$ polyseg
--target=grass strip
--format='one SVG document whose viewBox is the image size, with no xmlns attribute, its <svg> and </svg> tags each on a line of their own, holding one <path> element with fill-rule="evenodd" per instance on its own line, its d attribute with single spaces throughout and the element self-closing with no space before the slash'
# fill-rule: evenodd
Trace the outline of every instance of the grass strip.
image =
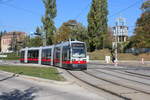
<svg viewBox="0 0 150 100">
<path fill-rule="evenodd" d="M 0 65 L 0 70 L 7 71 L 7 72 L 20 73 L 23 75 L 25 75 L 37 77 L 48 79 L 52 80 L 63 81 L 64 79 L 57 70 L 56 68 L 52 68 L 38 67 L 32 67 L 22 66 L 18 66 L 6 65 L 8 66 L 4 65 Z"/>
</svg>

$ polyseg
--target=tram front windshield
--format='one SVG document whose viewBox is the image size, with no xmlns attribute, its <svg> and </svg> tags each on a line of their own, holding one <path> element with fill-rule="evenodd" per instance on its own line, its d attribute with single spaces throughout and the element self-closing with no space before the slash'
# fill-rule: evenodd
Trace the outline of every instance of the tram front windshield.
<svg viewBox="0 0 150 100">
<path fill-rule="evenodd" d="M 72 46 L 72 57 L 77 57 L 82 58 L 86 57 L 86 53 L 85 44 L 83 43 L 73 43 Z"/>
</svg>

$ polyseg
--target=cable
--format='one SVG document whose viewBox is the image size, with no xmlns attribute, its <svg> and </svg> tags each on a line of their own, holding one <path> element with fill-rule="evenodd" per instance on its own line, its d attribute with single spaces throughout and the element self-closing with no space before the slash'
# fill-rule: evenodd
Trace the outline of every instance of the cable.
<svg viewBox="0 0 150 100">
<path fill-rule="evenodd" d="M 81 16 L 82 12 L 83 11 L 88 8 L 91 4 L 91 2 L 87 4 L 86 7 L 83 8 L 80 12 L 75 18 L 76 19 L 77 19 Z"/>
<path fill-rule="evenodd" d="M 38 13 L 24 8 L 17 6 L 11 5 L 13 4 L 0 3 L 2 5 L 6 5 L 4 6 L 10 7 L 15 9 L 24 11 L 34 15 L 42 16 L 42 15 Z"/>
<path fill-rule="evenodd" d="M 5 0 L 0 0 L 0 4 L 5 3 L 12 2 L 14 0 L 7 0 L 3 1 Z"/>
<path fill-rule="evenodd" d="M 140 2 L 142 1 L 140 0 L 137 1 L 125 8 L 109 16 L 110 18 L 116 15 L 120 14 L 120 13 L 125 11 L 128 10 L 128 9 L 133 7 Z"/>
<path fill-rule="evenodd" d="M 24 29 L 24 30 L 29 29 L 27 28 L 23 27 L 25 28 L 16 26 L 6 25 L 1 25 L 0 27 L 3 28 L 9 28 L 7 27 L 11 28 Z"/>
</svg>

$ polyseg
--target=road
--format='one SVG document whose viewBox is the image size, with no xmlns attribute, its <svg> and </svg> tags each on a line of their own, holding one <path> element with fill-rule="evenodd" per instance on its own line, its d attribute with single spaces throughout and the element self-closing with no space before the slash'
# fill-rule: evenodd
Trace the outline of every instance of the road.
<svg viewBox="0 0 150 100">
<path fill-rule="evenodd" d="M 69 83 L 65 84 L 61 83 L 62 82 L 56 84 L 52 83 L 42 82 L 34 80 L 26 79 L 19 76 L 20 77 L 14 76 L 16 75 L 11 74 L 1 71 L 0 72 L 0 100 L 105 100 L 104 98 L 83 88 L 79 86 L 74 83 Z"/>
</svg>

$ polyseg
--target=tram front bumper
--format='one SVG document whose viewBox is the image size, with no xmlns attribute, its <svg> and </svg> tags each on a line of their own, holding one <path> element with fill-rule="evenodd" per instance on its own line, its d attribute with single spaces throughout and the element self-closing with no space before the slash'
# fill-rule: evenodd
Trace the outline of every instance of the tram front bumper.
<svg viewBox="0 0 150 100">
<path fill-rule="evenodd" d="M 86 71 L 87 67 L 87 64 L 71 64 L 71 69 L 85 69 Z"/>
</svg>

